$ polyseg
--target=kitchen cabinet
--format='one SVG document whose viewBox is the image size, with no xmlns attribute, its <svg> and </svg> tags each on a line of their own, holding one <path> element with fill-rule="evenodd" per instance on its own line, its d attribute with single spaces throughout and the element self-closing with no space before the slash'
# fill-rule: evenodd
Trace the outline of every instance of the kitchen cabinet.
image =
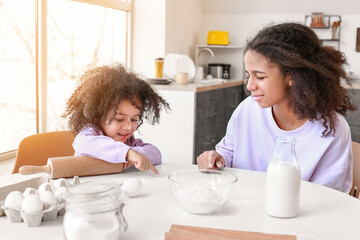
<svg viewBox="0 0 360 240">
<path fill-rule="evenodd" d="M 225 136 L 227 124 L 233 112 L 238 105 L 244 98 L 244 89 L 243 85 L 233 87 L 220 89 L 198 93 L 196 99 L 196 111 L 195 118 L 196 116 L 195 127 L 194 158 L 194 164 L 196 161 L 197 156 L 206 151 L 215 149 L 215 145 Z"/>
<path fill-rule="evenodd" d="M 316 14 L 316 13 L 312 15 L 305 15 L 305 25 L 311 27 L 318 36 L 323 45 L 329 46 L 333 46 L 335 49 L 339 50 L 340 48 L 340 43 L 341 21 L 341 16 L 339 15 L 332 15 Z"/>
<path fill-rule="evenodd" d="M 202 88 L 195 87 L 191 88 L 191 84 L 183 86 L 178 85 L 170 86 L 163 86 L 157 85 L 157 91 L 170 105 L 171 111 L 167 113 L 164 111 L 161 112 L 160 123 L 153 126 L 145 122 L 135 134 L 135 138 L 140 138 L 145 142 L 151 143 L 159 148 L 162 154 L 163 163 L 192 164 L 196 162 L 197 156 L 206 150 L 212 150 L 225 134 L 228 121 L 232 113 L 237 106 L 243 99 L 243 81 L 231 81 L 228 83 L 218 84 L 215 88 L 211 87 L 207 84 Z"/>
<path fill-rule="evenodd" d="M 349 125 L 351 130 L 352 140 L 360 143 L 360 89 L 348 89 L 350 99 L 352 104 L 359 108 L 355 111 L 349 111 L 347 112 L 347 116 L 345 117 Z"/>
<path fill-rule="evenodd" d="M 205 76 L 209 74 L 208 69 L 208 64 L 213 63 L 218 63 L 229 64 L 231 65 L 230 70 L 230 79 L 245 79 L 244 68 L 243 55 L 244 55 L 243 51 L 243 47 L 235 45 L 226 45 L 228 46 L 220 45 L 204 45 L 198 44 L 200 45 L 196 45 L 195 62 L 196 66 L 203 66 L 204 68 Z"/>
</svg>

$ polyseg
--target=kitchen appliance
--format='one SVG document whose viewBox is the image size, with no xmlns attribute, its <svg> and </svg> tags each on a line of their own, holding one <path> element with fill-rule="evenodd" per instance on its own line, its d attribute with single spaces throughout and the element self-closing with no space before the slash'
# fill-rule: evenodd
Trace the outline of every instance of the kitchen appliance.
<svg viewBox="0 0 360 240">
<path fill-rule="evenodd" d="M 230 64 L 214 63 L 210 63 L 212 64 L 208 64 L 208 75 L 210 75 L 214 78 L 230 79 L 230 69 L 231 65 Z"/>
<path fill-rule="evenodd" d="M 229 36 L 228 32 L 224 31 L 209 31 L 207 38 L 207 44 L 210 45 L 229 45 Z"/>
</svg>

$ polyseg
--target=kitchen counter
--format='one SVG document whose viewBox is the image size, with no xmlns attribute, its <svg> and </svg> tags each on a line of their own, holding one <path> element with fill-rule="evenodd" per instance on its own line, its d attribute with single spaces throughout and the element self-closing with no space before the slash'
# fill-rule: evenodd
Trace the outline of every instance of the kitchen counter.
<svg viewBox="0 0 360 240">
<path fill-rule="evenodd" d="M 218 89 L 224 88 L 241 85 L 246 81 L 244 80 L 231 80 L 216 79 L 212 80 L 204 80 L 192 83 L 184 84 L 179 84 L 175 82 L 173 82 L 167 85 L 152 84 L 153 87 L 157 90 L 164 90 L 179 91 L 200 92 Z"/>
</svg>

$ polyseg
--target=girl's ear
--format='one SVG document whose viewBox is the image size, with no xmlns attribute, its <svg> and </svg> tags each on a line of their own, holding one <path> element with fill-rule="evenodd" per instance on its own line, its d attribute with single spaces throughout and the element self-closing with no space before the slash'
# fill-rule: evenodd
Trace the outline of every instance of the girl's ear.
<svg viewBox="0 0 360 240">
<path fill-rule="evenodd" d="M 290 74 L 287 74 L 286 77 L 287 82 L 288 80 L 288 85 L 291 86 L 293 85 L 292 79 Z"/>
</svg>

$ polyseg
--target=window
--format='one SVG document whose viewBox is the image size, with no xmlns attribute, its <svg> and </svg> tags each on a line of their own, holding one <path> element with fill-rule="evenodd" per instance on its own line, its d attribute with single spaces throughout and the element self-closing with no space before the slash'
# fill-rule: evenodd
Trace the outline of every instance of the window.
<svg viewBox="0 0 360 240">
<path fill-rule="evenodd" d="M 67 129 L 67 123 L 61 116 L 65 108 L 66 101 L 70 96 L 77 83 L 78 76 L 88 67 L 116 62 L 127 65 L 129 42 L 129 32 L 131 4 L 120 0 L 104 0 L 100 1 L 92 0 L 0 0 L 0 41 L 1 45 L 0 66 L 0 104 L 2 116 L 0 120 L 1 128 L 0 153 L 15 150 L 21 139 L 28 135 L 43 132 Z"/>
</svg>

